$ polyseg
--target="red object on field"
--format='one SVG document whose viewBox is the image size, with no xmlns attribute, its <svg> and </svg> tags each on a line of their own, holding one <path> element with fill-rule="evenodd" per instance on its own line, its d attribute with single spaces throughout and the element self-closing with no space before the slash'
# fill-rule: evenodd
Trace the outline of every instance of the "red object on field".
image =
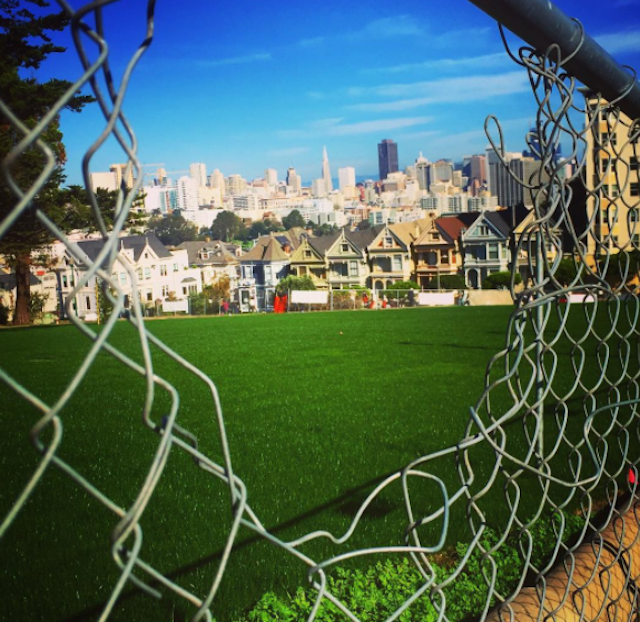
<svg viewBox="0 0 640 622">
<path fill-rule="evenodd" d="M 274 296 L 274 302 L 273 307 L 274 313 L 285 313 L 287 310 L 287 295 L 282 296 Z"/>
<path fill-rule="evenodd" d="M 632 467 L 630 467 L 628 473 L 628 483 L 633 484 L 637 483 L 637 477 L 636 470 Z"/>
</svg>

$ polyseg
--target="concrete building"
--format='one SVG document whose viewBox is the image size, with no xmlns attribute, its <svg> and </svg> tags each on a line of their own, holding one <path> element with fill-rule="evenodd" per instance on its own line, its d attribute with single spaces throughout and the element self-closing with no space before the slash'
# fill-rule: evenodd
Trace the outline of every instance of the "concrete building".
<svg viewBox="0 0 640 622">
<path fill-rule="evenodd" d="M 92 189 L 95 193 L 99 187 L 110 191 L 114 191 L 118 189 L 117 177 L 115 173 L 111 171 L 112 172 L 102 172 L 90 173 L 90 181 Z"/>
<path fill-rule="evenodd" d="M 431 183 L 431 173 L 429 161 L 420 153 L 415 162 L 414 168 L 416 181 L 418 182 L 420 190 L 428 191 Z"/>
<path fill-rule="evenodd" d="M 287 177 L 286 181 L 288 186 L 290 187 L 295 194 L 299 194 L 301 192 L 302 186 L 301 176 L 296 173 L 295 168 L 290 167 L 287 172 Z"/>
<path fill-rule="evenodd" d="M 185 210 L 198 210 L 198 189 L 196 181 L 192 177 L 182 176 L 177 180 L 177 199 L 178 209 Z"/>
<path fill-rule="evenodd" d="M 381 181 L 385 179 L 392 173 L 399 171 L 398 162 L 398 150 L 397 145 L 393 140 L 387 139 L 383 139 L 378 145 L 379 177 Z"/>
<path fill-rule="evenodd" d="M 324 179 L 317 179 L 312 181 L 312 196 L 317 198 L 321 198 L 327 196 L 327 191 Z"/>
<path fill-rule="evenodd" d="M 265 170 L 264 179 L 267 185 L 274 187 L 278 185 L 278 181 L 277 170 L 272 168 L 270 168 Z"/>
<path fill-rule="evenodd" d="M 126 188 L 130 189 L 134 186 L 133 165 L 129 164 L 111 164 L 109 168 L 112 173 L 116 175 L 116 189 L 120 188 L 124 182 Z"/>
<path fill-rule="evenodd" d="M 489 183 L 490 194 L 497 197 L 499 206 L 509 207 L 521 204 L 532 207 L 532 200 L 530 191 L 524 189 L 518 180 L 522 180 L 526 184 L 530 184 L 539 167 L 534 158 L 524 157 L 519 153 L 505 153 L 506 166 L 501 163 L 494 153 L 491 157 L 488 153 Z"/>
<path fill-rule="evenodd" d="M 226 193 L 231 196 L 243 194 L 246 188 L 247 184 L 246 180 L 242 176 L 238 174 L 233 174 L 228 177 L 226 181 Z"/>
<path fill-rule="evenodd" d="M 209 181 L 209 186 L 212 188 L 216 188 L 220 189 L 224 194 L 225 190 L 225 182 L 224 175 L 218 170 L 220 169 L 215 169 L 210 176 Z"/>
<path fill-rule="evenodd" d="M 353 167 L 343 167 L 338 170 L 339 183 L 339 187 L 342 192 L 347 187 L 355 187 L 356 183 L 355 168 Z"/>
<path fill-rule="evenodd" d="M 206 165 L 203 163 L 192 163 L 189 167 L 189 176 L 196 181 L 196 187 L 202 187 L 207 186 L 207 180 Z"/>
</svg>

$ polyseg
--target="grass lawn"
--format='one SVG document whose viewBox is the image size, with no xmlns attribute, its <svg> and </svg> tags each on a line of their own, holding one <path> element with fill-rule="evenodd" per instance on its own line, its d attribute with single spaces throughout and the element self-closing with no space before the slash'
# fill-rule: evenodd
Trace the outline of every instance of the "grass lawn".
<svg viewBox="0 0 640 622">
<path fill-rule="evenodd" d="M 463 436 L 470 410 L 483 392 L 486 363 L 505 346 L 505 330 L 512 308 L 488 307 L 264 315 L 149 321 L 148 329 L 210 376 L 219 388 L 235 473 L 246 483 L 250 504 L 264 525 L 280 538 L 292 539 L 318 528 L 342 535 L 362 500 L 383 477 L 422 455 L 453 444 Z M 0 620 L 78 621 L 96 620 L 119 575 L 111 557 L 110 534 L 118 519 L 58 470 L 51 468 L 0 545 Z M 65 428 L 59 455 L 122 507 L 130 506 L 143 483 L 159 439 L 141 423 L 145 382 L 107 354 L 101 354 L 61 417 Z M 199 596 L 208 592 L 231 521 L 227 488 L 175 447 L 143 519 L 142 558 Z M 90 342 L 69 325 L 0 331 L 0 366 L 49 404 L 61 394 L 88 350 Z M 306 583 L 306 566 L 243 528 L 212 611 L 219 621 L 230 622 L 269 589 L 280 593 Z M 27 434 L 38 418 L 38 412 L 2 384 L 0 388 L 0 521 L 39 462 Z M 154 348 L 154 371 L 179 389 L 181 400 L 177 423 L 197 436 L 202 450 L 221 462 L 219 436 L 210 397 L 204 384 Z M 322 540 L 302 549 L 317 560 L 362 547 L 402 543 L 407 522 L 400 485 L 393 486 L 375 502 L 348 543 L 339 547 Z M 144 621 L 186 619 L 194 610 L 168 592 L 157 602 L 127 586 L 110 619 Z M 441 505 L 441 492 L 426 480 L 411 490 L 418 514 L 431 512 Z M 142 360 L 134 329 L 121 321 L 109 341 L 136 360 Z M 573 383 L 569 343 L 558 344 L 561 368 L 554 382 L 559 396 Z M 508 511 L 502 480 L 484 503 L 490 520 L 501 523 Z M 429 470 L 439 475 L 453 493 L 461 486 L 453 457 L 430 463 Z M 525 517 L 539 501 L 538 481 L 524 474 L 518 478 L 524 498 L 518 514 Z M 464 502 L 456 504 L 448 534 L 449 545 L 467 537 Z M 479 491 L 492 466 L 492 453 L 480 450 L 470 453 L 478 474 L 476 485 Z M 522 456 L 527 446 L 521 423 L 510 426 L 512 451 Z M 513 401 L 506 391 L 497 388 L 491 406 L 494 413 L 504 412 Z M 168 396 L 158 391 L 153 417 L 159 421 L 169 408 Z M 555 458 L 557 473 L 569 473 L 568 448 L 561 449 Z M 590 363 L 584 374 L 585 384 L 598 388 L 596 366 Z M 569 427 L 581 435 L 580 400 L 569 406 L 577 413 Z M 585 325 L 578 313 L 570 326 L 578 335 Z M 554 439 L 555 416 L 550 414 L 547 436 Z M 439 533 L 429 532 L 422 544 L 436 543 Z M 595 344 L 586 348 L 588 360 L 595 360 Z"/>
</svg>

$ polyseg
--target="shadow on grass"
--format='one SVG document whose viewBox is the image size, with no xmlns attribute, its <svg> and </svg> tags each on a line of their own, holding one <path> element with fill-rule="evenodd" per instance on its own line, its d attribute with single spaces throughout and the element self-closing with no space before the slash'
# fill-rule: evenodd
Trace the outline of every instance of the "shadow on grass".
<svg viewBox="0 0 640 622">
<path fill-rule="evenodd" d="M 332 510 L 346 516 L 353 516 L 365 498 L 362 493 L 398 471 L 394 470 L 385 475 L 379 476 L 348 490 L 341 495 L 301 514 L 279 525 L 267 529 L 270 533 L 275 535 L 299 524 L 310 518 L 319 514 L 326 510 Z M 170 580 L 175 581 L 181 577 L 210 564 L 218 562 L 224 550 L 220 549 L 210 554 L 165 574 Z M 368 509 L 365 515 L 372 519 L 382 518 L 399 507 L 384 500 L 376 500 Z M 93 606 L 61 621 L 62 622 L 84 622 L 95 619 L 107 603 L 103 602 Z M 261 535 L 255 535 L 234 545 L 233 549 L 235 553 L 264 539 Z M 118 600 L 120 604 L 143 593 L 141 590 L 135 588 L 123 593 Z M 156 588 L 161 588 L 160 584 L 149 580 L 148 584 Z"/>
</svg>

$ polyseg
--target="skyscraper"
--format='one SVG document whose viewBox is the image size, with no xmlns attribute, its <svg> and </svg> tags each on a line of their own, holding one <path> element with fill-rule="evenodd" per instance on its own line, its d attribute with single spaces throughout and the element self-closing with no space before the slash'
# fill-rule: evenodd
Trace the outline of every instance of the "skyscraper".
<svg viewBox="0 0 640 622">
<path fill-rule="evenodd" d="M 266 168 L 264 177 L 266 182 L 269 186 L 276 186 L 278 182 L 276 169 L 269 168 L 271 169 L 267 169 Z"/>
<path fill-rule="evenodd" d="M 293 167 L 290 167 L 287 172 L 287 185 L 290 186 L 295 193 L 299 193 L 301 190 L 301 180 L 300 175 L 298 175 Z"/>
<path fill-rule="evenodd" d="M 397 144 L 392 140 L 388 139 L 384 139 L 378 145 L 379 174 L 382 181 L 389 175 L 387 174 L 398 171 L 398 157 Z"/>
<path fill-rule="evenodd" d="M 430 175 L 431 171 L 429 161 L 420 153 L 415 162 L 415 176 L 419 186 L 420 190 L 429 190 L 431 183 Z"/>
<path fill-rule="evenodd" d="M 207 185 L 207 181 L 206 166 L 204 163 L 192 163 L 189 167 L 189 177 L 195 180 L 198 187 Z"/>
<path fill-rule="evenodd" d="M 338 172 L 339 184 L 340 190 L 342 191 L 347 187 L 355 187 L 356 182 L 355 179 L 355 167 L 345 167 L 343 168 L 339 168 Z"/>
<path fill-rule="evenodd" d="M 323 150 L 322 173 L 322 178 L 324 182 L 324 189 L 326 193 L 330 193 L 333 189 L 333 187 L 330 170 L 326 147 L 324 147 Z"/>
</svg>

